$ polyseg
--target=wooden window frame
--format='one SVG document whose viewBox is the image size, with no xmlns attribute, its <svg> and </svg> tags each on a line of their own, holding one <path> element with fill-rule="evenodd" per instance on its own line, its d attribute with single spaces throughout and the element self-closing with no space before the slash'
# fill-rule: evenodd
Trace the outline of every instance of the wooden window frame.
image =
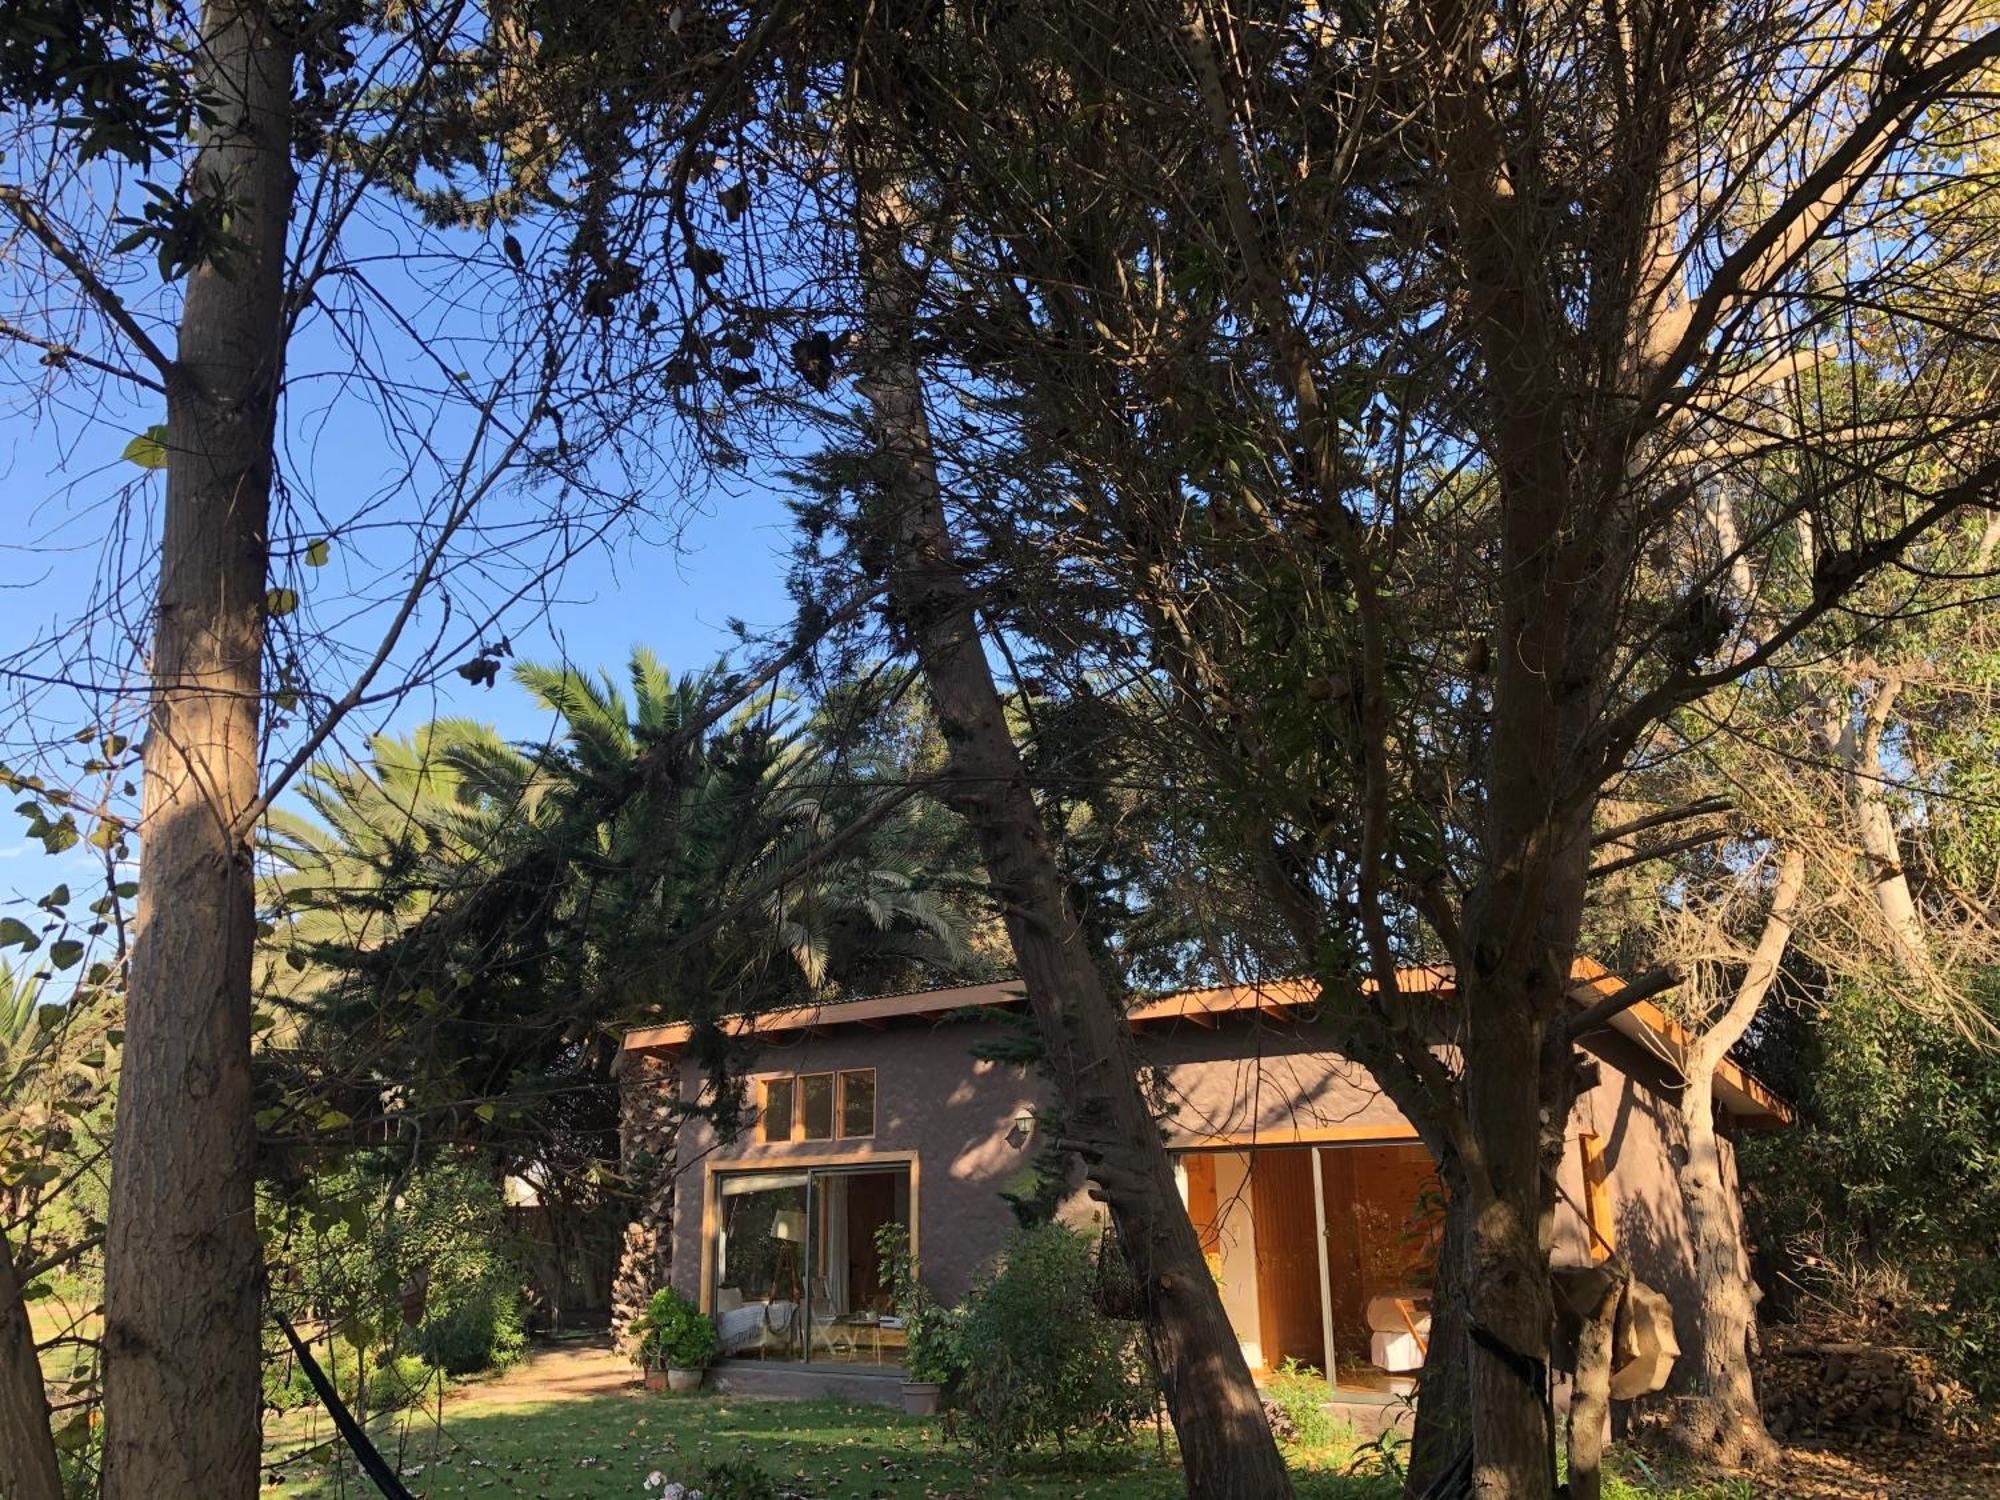
<svg viewBox="0 0 2000 1500">
<path fill-rule="evenodd" d="M 798 1074 L 772 1073 L 757 1078 L 759 1107 L 757 1130 L 757 1142 L 762 1145 L 778 1145 L 789 1144 L 799 1139 L 799 1097 Z M 769 1096 L 773 1083 L 784 1083 L 791 1090 L 791 1106 L 787 1113 L 785 1135 L 774 1140 L 769 1133 L 769 1122 L 771 1114 Z"/>
<path fill-rule="evenodd" d="M 875 1139 L 879 1131 L 879 1073 L 875 1067 L 817 1069 L 811 1072 L 775 1072 L 753 1076 L 758 1092 L 757 1142 L 761 1145 L 817 1144 L 846 1140 L 864 1141 Z M 809 1078 L 831 1079 L 832 1097 L 832 1135 L 813 1138 L 805 1134 L 804 1105 L 804 1083 Z M 866 1133 L 848 1131 L 846 1117 L 846 1079 L 866 1075 L 876 1091 L 869 1129 Z M 770 1114 L 769 1094 L 772 1084 L 787 1084 L 791 1092 L 791 1106 L 786 1135 L 773 1140 L 767 1133 Z"/>
<path fill-rule="evenodd" d="M 835 1078 L 835 1122 L 840 1140 L 873 1140 L 879 1130 L 879 1088 L 876 1069 L 871 1067 L 836 1070 Z M 871 1094 L 870 1127 L 866 1132 L 850 1132 L 847 1128 L 847 1079 L 864 1075 L 869 1078 Z"/>
<path fill-rule="evenodd" d="M 795 1075 L 796 1083 L 795 1095 L 797 1131 L 792 1139 L 818 1144 L 839 1140 L 838 1070 L 821 1069 Z M 805 1114 L 805 1087 L 808 1081 L 822 1078 L 828 1081 L 829 1105 L 828 1135 L 814 1137 L 807 1133 Z"/>
</svg>

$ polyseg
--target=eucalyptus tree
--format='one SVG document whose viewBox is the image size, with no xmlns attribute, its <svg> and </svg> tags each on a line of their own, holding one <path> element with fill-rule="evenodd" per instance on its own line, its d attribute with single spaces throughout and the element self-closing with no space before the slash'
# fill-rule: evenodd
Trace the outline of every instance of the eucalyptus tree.
<svg viewBox="0 0 2000 1500">
<path fill-rule="evenodd" d="M 407 690 L 441 680 L 492 681 L 504 616 L 533 606 L 541 582 L 575 552 L 642 511 L 667 453 L 610 449 L 608 413 L 642 410 L 653 388 L 601 340 L 588 289 L 568 246 L 536 237 L 535 211 L 578 190 L 575 156 L 543 132 L 535 197 L 510 203 L 512 230 L 492 233 L 495 211 L 436 195 L 444 176 L 525 148 L 534 111 L 484 74 L 477 60 L 503 50 L 512 19 L 465 3 L 289 7 L 250 0 L 84 7 L 31 0 L 0 17 L 0 102 L 6 106 L 0 332 L 16 411 L 59 476 L 26 556 L 61 556 L 66 505 L 102 481 L 105 434 L 141 477 L 97 491 L 100 577 L 74 579 L 75 611 L 8 655 L 10 786 L 33 790 L 31 828 L 56 853 L 87 837 L 106 852 L 108 901 L 124 858 L 139 858 L 131 962 L 116 956 L 127 1009 L 106 1261 L 105 1494 L 248 1497 L 259 1485 L 259 1304 L 251 1053 L 255 826 L 286 784 L 354 719 L 387 713 Z M 119 769 L 105 798 L 79 797 L 62 749 L 81 734 Z M 135 788 L 121 786 L 136 739 L 142 761 Z"/>
<path fill-rule="evenodd" d="M 1147 685 L 1173 713 L 1180 753 L 1201 777 L 1347 1051 L 1371 1068 L 1441 1161 L 1455 1205 L 1439 1305 L 1460 1331 L 1442 1340 L 1424 1421 L 1464 1423 L 1457 1481 L 1486 1496 L 1551 1491 L 1549 1184 L 1578 1084 L 1571 987 L 1600 802 L 1672 713 L 1755 670 L 1796 659 L 1811 632 L 1859 629 L 1849 598 L 1926 531 L 1991 503 L 1997 474 L 1986 384 L 1953 376 L 1979 357 L 1987 288 L 1924 261 L 1946 221 L 1964 259 L 1986 253 L 1991 183 L 1966 140 L 1999 38 L 1975 6 L 1903 4 L 1857 18 L 1845 6 L 1766 0 L 1734 9 L 1682 3 L 1615 15 L 1509 7 L 1276 8 L 679 7 L 677 26 L 646 31 L 616 8 L 560 17 L 520 54 L 550 118 L 594 121 L 606 168 L 576 213 L 610 324 L 665 346 L 679 413 L 719 463 L 844 421 L 848 374 L 863 409 L 838 607 L 885 590 L 897 640 L 918 658 L 955 760 L 949 778 L 1002 893 L 1044 1041 L 1089 1065 L 1060 1085 L 1133 1254 L 1160 1271 L 1150 1312 L 1194 1494 L 1280 1492 L 1232 1337 L 1200 1276 L 1116 1034 L 1114 988 L 1087 950 L 988 658 L 1037 639 L 1065 670 Z M 1894 374 L 1869 435 L 1913 463 L 1892 487 L 1861 482 L 1849 422 L 1801 423 L 1773 398 L 1831 347 L 1839 364 Z M 1393 1002 L 1403 962 L 1450 961 L 1457 1000 L 1442 1012 Z M 1777 452 L 1823 458 L 1803 485 L 1747 485 L 1724 514 L 1716 487 Z M 1734 1445 L 1729 1400 L 1707 1391 L 1684 1408 L 1725 1457 Z M 1655 971 L 1585 1015 L 1590 1025 L 1672 982 Z M 1745 585 L 1785 607 L 1743 611 Z"/>
<path fill-rule="evenodd" d="M 1550 1180 L 1577 1087 L 1575 1034 L 1673 981 L 1654 971 L 1576 1020 L 1570 996 L 1600 801 L 1676 710 L 1752 672 L 1869 628 L 1854 595 L 1929 531 L 1991 507 L 2000 470 L 1979 363 L 1990 292 L 1927 263 L 1920 247 L 1946 218 L 1963 252 L 1989 245 L 1991 182 L 1963 129 L 2000 39 L 1972 7 L 1899 7 L 1854 28 L 1844 7 L 1656 7 L 1632 18 L 1489 7 L 1259 15 L 1205 6 L 1160 19 L 1095 12 L 885 16 L 869 35 L 886 78 L 868 125 L 925 190 L 903 319 L 945 420 L 930 425 L 966 531 L 955 552 L 936 545 L 948 508 L 930 507 L 923 574 L 985 579 L 1041 564 L 1015 597 L 1082 575 L 1106 623 L 1054 643 L 1155 679 L 1237 817 L 1265 895 L 1290 921 L 1334 1023 L 1440 1157 L 1458 1210 L 1445 1287 L 1468 1316 L 1465 1482 L 1479 1495 L 1547 1494 L 1554 1482 L 1548 1405 Z M 1886 487 L 1853 464 L 1854 424 L 1779 410 L 1787 376 L 1830 358 L 1879 373 L 1888 391 L 1867 435 L 1908 466 Z M 1458 1002 L 1442 1019 L 1387 1002 L 1399 964 L 1434 954 L 1452 963 Z M 1737 1391 L 1698 1390 L 1681 1409 L 1696 1448 L 1746 1458 Z M 1804 484 L 1755 483 L 1772 454 L 1814 459 Z M 982 463 L 1013 463 L 1019 482 L 981 487 Z M 1745 491 L 1725 519 L 1712 496 L 1735 475 Z M 1053 622 L 1030 606 L 1008 616 L 1027 635 Z M 1459 1063 L 1434 1051 L 1441 1019 Z"/>
</svg>

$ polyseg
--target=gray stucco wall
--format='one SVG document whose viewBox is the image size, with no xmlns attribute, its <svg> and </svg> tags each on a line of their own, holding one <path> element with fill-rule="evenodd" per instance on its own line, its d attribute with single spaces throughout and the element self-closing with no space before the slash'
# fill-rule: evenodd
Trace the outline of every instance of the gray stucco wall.
<svg viewBox="0 0 2000 1500">
<path fill-rule="evenodd" d="M 927 1282 L 947 1301 L 963 1296 L 977 1270 L 1002 1245 L 1015 1220 L 1000 1190 L 1024 1179 L 1036 1147 L 1032 1139 L 1017 1147 L 1006 1138 L 1018 1114 L 1041 1105 L 1041 1081 L 1024 1068 L 973 1060 L 971 1045 L 995 1033 L 990 1024 L 902 1022 L 886 1030 L 775 1034 L 752 1065 L 751 1072 L 810 1073 L 858 1068 L 877 1070 L 877 1126 L 873 1140 L 760 1142 L 753 1127 L 735 1141 L 720 1141 L 708 1121 L 691 1117 L 680 1132 L 678 1165 L 682 1210 L 676 1217 L 673 1280 L 689 1296 L 702 1296 L 703 1226 L 708 1180 L 716 1171 L 795 1164 L 916 1158 L 917 1250 Z M 682 1068 L 683 1098 L 698 1100 L 707 1084 L 698 1068 Z"/>
<path fill-rule="evenodd" d="M 918 1250 L 927 1279 L 940 1296 L 955 1301 L 1002 1245 L 1015 1220 L 1000 1190 L 1025 1185 L 1037 1142 L 1007 1139 L 1017 1115 L 1043 1106 L 1043 1081 L 1029 1069 L 973 1060 L 970 1049 L 996 1032 L 989 1023 L 936 1023 L 911 1018 L 875 1030 L 775 1033 L 749 1069 L 754 1074 L 876 1069 L 877 1131 L 872 1140 L 762 1143 L 751 1126 L 739 1140 L 720 1141 L 707 1121 L 692 1117 L 679 1134 L 672 1276 L 692 1296 L 705 1297 L 704 1234 L 711 1179 L 716 1172 L 812 1163 L 915 1160 Z M 1334 1142 L 1409 1138 L 1408 1122 L 1362 1069 L 1328 1050 L 1324 1041 L 1279 1019 L 1228 1020 L 1213 1030 L 1188 1023 L 1150 1029 L 1140 1040 L 1141 1060 L 1162 1069 L 1171 1109 L 1169 1144 L 1281 1144 L 1296 1137 Z M 1625 1055 L 1613 1037 L 1602 1055 L 1600 1080 L 1580 1098 L 1570 1125 L 1556 1216 L 1557 1261 L 1587 1263 L 1591 1239 L 1582 1216 L 1587 1196 L 1576 1136 L 1592 1132 L 1603 1144 L 1615 1238 L 1641 1278 L 1671 1296 L 1685 1326 L 1692 1270 L 1671 1153 L 1681 1135 L 1671 1101 L 1619 1068 L 1649 1069 L 1648 1059 Z M 686 1099 L 701 1099 L 706 1082 L 696 1067 L 682 1066 L 679 1085 Z M 1072 1221 L 1094 1218 L 1097 1207 L 1079 1192 L 1064 1212 Z"/>
</svg>

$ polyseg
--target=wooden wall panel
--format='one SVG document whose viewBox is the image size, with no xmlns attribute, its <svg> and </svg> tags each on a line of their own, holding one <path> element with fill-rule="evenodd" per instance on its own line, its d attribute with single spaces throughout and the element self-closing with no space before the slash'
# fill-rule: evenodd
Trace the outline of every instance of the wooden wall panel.
<svg viewBox="0 0 2000 1500">
<path fill-rule="evenodd" d="M 1260 1337 L 1267 1369 L 1275 1369 L 1286 1357 L 1317 1368 L 1324 1366 L 1316 1217 L 1313 1192 L 1311 1151 L 1300 1148 L 1259 1150 L 1252 1153 L 1252 1209 L 1255 1234 Z"/>
</svg>

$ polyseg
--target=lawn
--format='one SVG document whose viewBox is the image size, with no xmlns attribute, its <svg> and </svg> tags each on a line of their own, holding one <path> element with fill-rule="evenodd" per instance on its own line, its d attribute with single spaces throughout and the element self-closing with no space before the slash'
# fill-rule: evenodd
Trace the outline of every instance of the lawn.
<svg viewBox="0 0 2000 1500">
<path fill-rule="evenodd" d="M 645 1500 L 649 1475 L 696 1485 L 713 1462 L 752 1458 L 784 1489 L 825 1500 L 1174 1500 L 1183 1494 L 1170 1449 L 1163 1463 L 1151 1438 L 1108 1452 L 1042 1456 L 1014 1472 L 996 1475 L 981 1468 L 935 1419 L 911 1418 L 876 1407 L 725 1397 L 611 1396 L 536 1403 L 505 1387 L 461 1394 L 446 1402 L 441 1429 L 435 1411 L 373 1423 L 378 1443 L 400 1465 L 413 1494 L 432 1500 L 461 1496 L 519 1496 L 542 1500 Z M 1387 1500 L 1400 1494 L 1399 1484 L 1381 1474 L 1373 1451 L 1342 1448 L 1295 1459 L 1300 1500 Z M 293 1461 L 265 1493 L 314 1500 L 373 1495 L 351 1467 Z M 1613 1484 L 1611 1496 L 1670 1500 L 1733 1500 L 1748 1490 L 1647 1488 Z M 330 1430 L 297 1416 L 272 1433 L 269 1458 L 296 1452 Z"/>
<path fill-rule="evenodd" d="M 1172 1466 L 1161 1466 L 1150 1442 L 1062 1461 L 1052 1455 L 1020 1472 L 997 1477 L 983 1472 L 934 1419 L 911 1418 L 876 1407 L 712 1396 L 639 1398 L 614 1396 L 540 1404 L 490 1403 L 477 1391 L 447 1403 L 441 1432 L 434 1413 L 372 1424 L 386 1453 L 400 1454 L 411 1492 L 435 1500 L 450 1496 L 515 1495 L 545 1500 L 643 1500 L 649 1474 L 698 1485 L 709 1464 L 749 1456 L 783 1486 L 823 1500 L 951 1500 L 955 1497 L 1013 1496 L 1071 1500 L 1169 1500 L 1181 1492 Z M 302 1500 L 328 1500 L 357 1493 L 355 1473 L 293 1466 L 281 1490 Z M 1315 1492 L 1329 1497 L 1389 1495 L 1391 1488 L 1346 1484 Z M 271 1446 L 283 1452 L 301 1436 L 293 1423 Z"/>
</svg>

